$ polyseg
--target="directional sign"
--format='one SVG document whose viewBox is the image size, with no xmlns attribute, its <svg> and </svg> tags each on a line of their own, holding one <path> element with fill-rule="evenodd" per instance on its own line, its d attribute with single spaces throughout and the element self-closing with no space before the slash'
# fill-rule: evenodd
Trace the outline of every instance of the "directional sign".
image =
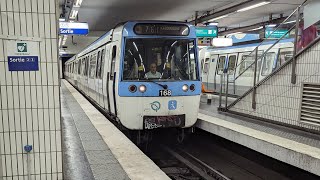
<svg viewBox="0 0 320 180">
<path fill-rule="evenodd" d="M 199 37 L 217 37 L 218 35 L 218 30 L 217 26 L 206 26 L 202 27 L 196 27 L 196 36 Z"/>
<path fill-rule="evenodd" d="M 39 42 L 18 41 L 8 41 L 7 46 L 7 51 L 8 67 L 9 71 L 38 71 L 39 69 Z"/>
<path fill-rule="evenodd" d="M 79 23 L 63 22 L 59 22 L 60 26 L 60 34 L 63 35 L 87 35 L 89 32 L 89 27 L 87 23 Z"/>
<path fill-rule="evenodd" d="M 273 28 L 267 28 L 265 31 L 265 38 L 278 38 L 276 39 L 283 37 L 281 36 L 285 35 L 285 38 L 289 38 L 289 33 L 286 33 L 289 31 L 285 29 L 279 29 L 275 31 L 274 30 Z"/>
</svg>

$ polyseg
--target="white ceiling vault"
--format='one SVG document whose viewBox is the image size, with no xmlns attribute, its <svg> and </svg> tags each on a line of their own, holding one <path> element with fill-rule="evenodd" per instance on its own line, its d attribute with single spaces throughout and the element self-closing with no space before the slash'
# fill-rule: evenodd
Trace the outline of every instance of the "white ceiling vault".
<svg viewBox="0 0 320 180">
<path fill-rule="evenodd" d="M 266 1 L 270 1 L 272 3 L 266 5 L 243 12 L 233 13 L 226 17 L 215 21 L 219 22 L 219 26 L 231 28 L 240 27 L 262 22 L 268 20 L 271 13 L 275 18 L 281 14 L 287 15 L 300 4 L 305 0 L 83 0 L 78 11 L 78 16 L 77 21 L 82 22 L 88 22 L 90 31 L 106 32 L 114 27 L 119 23 L 130 20 L 159 20 L 182 21 L 193 21 L 197 10 L 200 17 L 208 13 L 214 15 L 216 12 L 223 13 L 227 10 L 237 8 L 238 5 L 246 6 L 247 3 L 250 4 Z M 78 0 L 59 0 L 61 13 L 71 11 L 72 5 Z M 82 38 L 75 38 L 75 42 L 78 39 L 84 39 Z M 81 49 L 84 47 L 80 47 L 77 49 Z"/>
</svg>

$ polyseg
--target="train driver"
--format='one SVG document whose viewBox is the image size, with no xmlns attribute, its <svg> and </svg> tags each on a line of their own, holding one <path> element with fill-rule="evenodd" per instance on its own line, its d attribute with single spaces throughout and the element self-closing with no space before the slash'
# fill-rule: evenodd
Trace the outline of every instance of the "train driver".
<svg viewBox="0 0 320 180">
<path fill-rule="evenodd" d="M 161 78 L 161 73 L 157 72 L 157 67 L 156 63 L 152 63 L 151 65 L 150 63 L 150 71 L 145 74 L 145 78 L 150 79 L 157 79 Z"/>
</svg>

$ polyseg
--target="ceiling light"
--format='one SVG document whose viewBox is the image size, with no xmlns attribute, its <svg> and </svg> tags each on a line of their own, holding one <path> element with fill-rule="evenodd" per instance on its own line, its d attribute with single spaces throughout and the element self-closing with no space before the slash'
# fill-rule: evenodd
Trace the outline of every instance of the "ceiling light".
<svg viewBox="0 0 320 180">
<path fill-rule="evenodd" d="M 243 8 L 236 11 L 238 12 L 242 12 L 255 8 L 265 5 L 271 3 L 269 2 L 264 1 L 264 2 L 259 3 Z"/>
<path fill-rule="evenodd" d="M 79 10 L 72 10 L 70 18 L 73 19 L 75 19 L 77 17 L 78 11 Z"/>
<path fill-rule="evenodd" d="M 269 27 L 276 27 L 278 25 L 276 24 L 270 24 L 265 26 Z"/>
<path fill-rule="evenodd" d="M 297 21 L 295 20 L 291 21 L 289 21 L 282 24 L 288 24 L 295 23 Z"/>
<path fill-rule="evenodd" d="M 249 31 L 254 31 L 258 30 L 263 29 L 263 26 L 260 26 L 260 27 L 248 30 Z"/>
<path fill-rule="evenodd" d="M 220 19 L 224 18 L 230 15 L 228 14 L 224 15 L 208 20 L 210 22 Z"/>
<path fill-rule="evenodd" d="M 79 7 L 82 3 L 83 0 L 77 0 L 75 4 L 75 6 L 78 6 Z"/>
<path fill-rule="evenodd" d="M 211 26 L 218 26 L 218 22 L 212 22 L 208 24 Z"/>
</svg>

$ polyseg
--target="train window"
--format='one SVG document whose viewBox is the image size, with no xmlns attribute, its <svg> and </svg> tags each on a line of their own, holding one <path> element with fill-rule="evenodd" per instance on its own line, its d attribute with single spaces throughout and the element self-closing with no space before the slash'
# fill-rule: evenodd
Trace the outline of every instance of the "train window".
<svg viewBox="0 0 320 180">
<path fill-rule="evenodd" d="M 126 42 L 125 49 L 123 70 L 122 74 L 123 80 L 155 80 L 159 81 L 186 80 L 196 80 L 198 77 L 196 59 L 194 55 L 195 54 L 194 45 L 194 39 L 180 39 L 170 38 L 157 39 L 153 38 L 147 39 L 136 39 L 127 39 Z"/>
<path fill-rule="evenodd" d="M 111 67 L 110 72 L 110 80 L 113 80 L 115 69 L 116 54 L 116 46 L 113 46 L 112 53 Z"/>
<path fill-rule="evenodd" d="M 89 66 L 89 56 L 87 56 L 86 61 L 86 71 L 85 69 L 86 76 L 88 76 Z"/>
<path fill-rule="evenodd" d="M 237 55 L 230 55 L 228 61 L 228 72 L 229 74 L 233 74 L 235 70 L 236 65 Z"/>
<path fill-rule="evenodd" d="M 81 75 L 84 75 L 85 63 L 85 58 L 84 58 L 82 59 L 81 60 L 81 73 L 80 71 Z"/>
<path fill-rule="evenodd" d="M 226 57 L 227 56 L 220 56 L 218 60 L 218 68 L 217 66 L 218 70 L 218 74 L 219 74 L 223 73 Z"/>
<path fill-rule="evenodd" d="M 89 76 L 92 80 L 93 79 L 95 78 L 96 66 L 96 61 L 97 63 L 96 59 L 96 55 L 91 55 L 89 71 Z"/>
<path fill-rule="evenodd" d="M 284 49 L 280 49 L 280 52 L 278 56 L 279 56 L 278 58 L 277 65 L 278 67 L 285 63 L 286 61 L 290 60 L 293 56 L 293 48 L 282 48 Z"/>
<path fill-rule="evenodd" d="M 208 73 L 209 69 L 209 64 L 210 60 L 211 59 L 207 58 L 206 57 L 203 71 L 204 73 Z"/>
<path fill-rule="evenodd" d="M 262 69 L 261 75 L 264 76 L 265 76 L 271 73 L 272 71 L 273 63 L 276 57 L 276 53 L 272 52 L 267 52 L 269 53 L 266 53 L 265 57 L 264 57 Z"/>
<path fill-rule="evenodd" d="M 104 67 L 105 61 L 104 63 L 105 59 L 105 52 L 104 48 L 101 52 L 101 59 L 100 72 L 99 70 L 100 74 L 99 72 L 99 78 L 102 79 L 103 75 L 104 71 L 103 73 L 104 69 Z"/>
<path fill-rule="evenodd" d="M 255 59 L 255 54 L 253 53 L 249 53 L 251 54 L 246 54 L 242 55 L 242 58 L 239 69 L 239 75 L 240 73 L 242 77 L 248 77 L 252 76 L 253 78 L 254 73 L 255 65 L 254 67 Z M 258 51 L 258 56 L 257 69 L 258 71 L 261 65 L 261 56 L 263 52 L 264 51 Z"/>
<path fill-rule="evenodd" d="M 78 60 L 78 74 L 81 74 L 81 67 L 82 63 L 81 65 L 81 60 Z"/>
<path fill-rule="evenodd" d="M 97 59 L 96 72 L 96 76 L 95 74 L 96 78 L 99 78 L 100 70 L 101 63 L 100 60 L 101 62 L 100 51 L 98 51 Z"/>
</svg>

